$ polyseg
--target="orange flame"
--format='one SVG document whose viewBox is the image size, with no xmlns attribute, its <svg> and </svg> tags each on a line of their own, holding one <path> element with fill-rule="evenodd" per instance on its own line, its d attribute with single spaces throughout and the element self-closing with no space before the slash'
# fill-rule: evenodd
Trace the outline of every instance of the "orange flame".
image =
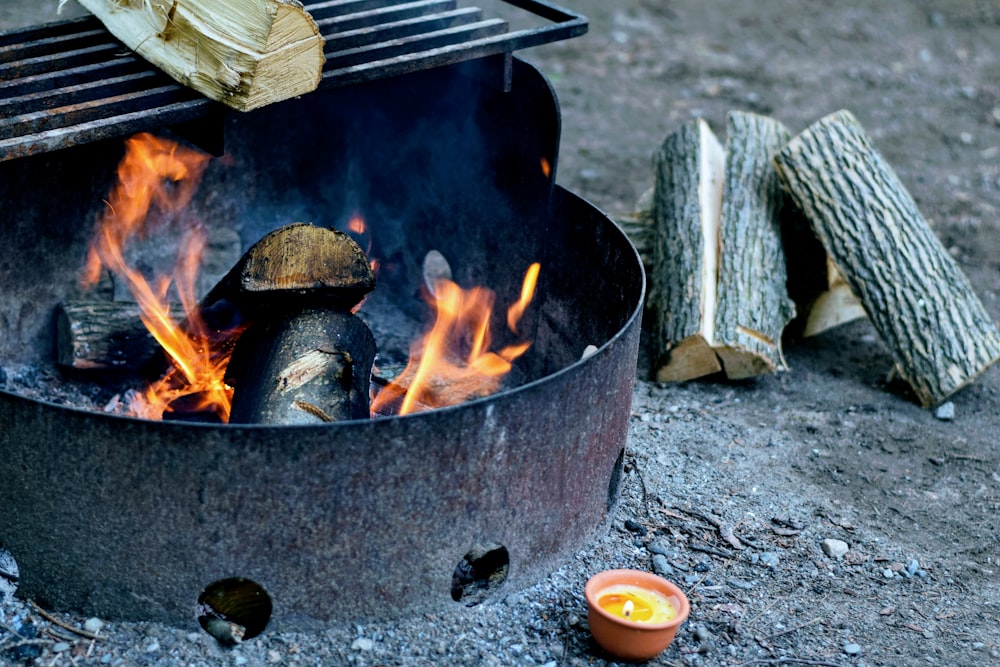
<svg viewBox="0 0 1000 667">
<path fill-rule="evenodd" d="M 547 178 L 549 178 L 551 174 L 551 165 L 549 161 L 543 156 L 540 160 L 540 164 L 543 175 Z"/>
<path fill-rule="evenodd" d="M 195 292 L 195 281 L 206 239 L 204 231 L 194 222 L 184 229 L 172 278 L 158 276 L 153 287 L 125 258 L 125 249 L 129 242 L 147 231 L 149 212 L 153 206 L 165 213 L 176 213 L 184 209 L 191 199 L 209 159 L 207 155 L 144 132 L 126 140 L 126 153 L 118 168 L 118 182 L 109 197 L 106 210 L 98 222 L 96 234 L 90 245 L 82 279 L 85 284 L 93 285 L 99 278 L 103 266 L 125 281 L 140 307 L 142 322 L 173 361 L 173 366 L 164 377 L 149 387 L 131 407 L 133 415 L 159 420 L 174 400 L 187 396 L 197 396 L 193 410 L 215 410 L 224 421 L 228 421 L 232 390 L 222 381 L 229 354 L 222 357 L 210 342 L 207 328 L 198 314 Z M 171 318 L 166 295 L 172 283 L 188 316 L 183 327 Z"/>
<path fill-rule="evenodd" d="M 383 414 L 401 399 L 398 414 L 403 415 L 427 409 L 456 404 L 497 391 L 503 378 L 512 368 L 512 362 L 529 349 L 531 342 L 508 346 L 497 352 L 490 351 L 491 339 L 489 324 L 496 295 L 488 288 L 478 287 L 464 290 L 449 279 L 435 280 L 432 304 L 438 313 L 431 331 L 411 346 L 410 359 L 406 368 L 397 380 L 381 390 L 372 402 L 372 414 Z M 516 325 L 533 297 L 540 264 L 531 264 L 525 276 L 520 300 L 508 310 L 508 325 L 516 334 Z"/>
</svg>

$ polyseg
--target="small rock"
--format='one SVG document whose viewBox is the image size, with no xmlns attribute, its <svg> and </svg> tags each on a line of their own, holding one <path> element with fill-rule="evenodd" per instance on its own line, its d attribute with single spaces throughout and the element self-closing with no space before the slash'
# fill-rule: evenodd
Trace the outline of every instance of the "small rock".
<svg viewBox="0 0 1000 667">
<path fill-rule="evenodd" d="M 753 583 L 741 579 L 735 578 L 729 578 L 726 583 L 731 587 L 743 590 L 749 590 L 753 588 Z"/>
<path fill-rule="evenodd" d="M 69 650 L 71 647 L 69 643 L 64 641 L 61 641 L 54 644 L 51 648 L 53 653 L 61 653 Z"/>
<path fill-rule="evenodd" d="M 695 572 L 703 573 L 711 571 L 712 567 L 710 561 L 704 560 L 706 561 L 701 561 L 695 564 L 693 568 Z"/>
<path fill-rule="evenodd" d="M 761 564 L 767 567 L 773 568 L 778 566 L 779 561 L 779 557 L 777 553 L 773 552 L 765 552 L 760 554 L 759 559 Z"/>
<path fill-rule="evenodd" d="M 147 653 L 152 653 L 156 652 L 160 650 L 160 645 L 157 639 L 153 639 L 149 644 L 145 646 L 143 650 Z"/>
<path fill-rule="evenodd" d="M 915 559 L 911 559 L 908 563 L 906 569 L 907 573 L 912 576 L 916 575 L 916 574 L 919 569 L 919 562 Z"/>
<path fill-rule="evenodd" d="M 856 655 L 861 654 L 862 650 L 861 646 L 852 642 L 844 644 L 843 649 L 844 653 L 848 655 Z"/>
<path fill-rule="evenodd" d="M 86 620 L 83 625 L 83 629 L 87 632 L 94 634 L 98 633 L 104 626 L 103 620 L 93 617 Z"/>
<path fill-rule="evenodd" d="M 240 667 L 247 664 L 249 660 L 245 656 L 241 655 L 236 655 L 234 661 L 235 664 Z"/>
<path fill-rule="evenodd" d="M 668 577 L 673 574 L 674 568 L 669 563 L 665 555 L 657 554 L 652 557 L 652 564 L 654 572 L 659 575 Z"/>
<path fill-rule="evenodd" d="M 624 523 L 625 528 L 631 532 L 635 533 L 641 536 L 646 534 L 647 530 L 645 527 L 631 519 L 626 519 Z"/>
<path fill-rule="evenodd" d="M 937 407 L 934 414 L 935 418 L 942 421 L 952 421 L 955 417 L 955 404 L 951 401 L 949 401 Z"/>
<path fill-rule="evenodd" d="M 697 642 L 702 643 L 711 641 L 713 637 L 712 633 L 704 626 L 698 623 L 693 629 L 693 637 Z"/>
<path fill-rule="evenodd" d="M 885 578 L 889 579 L 894 578 L 895 574 L 891 568 L 887 568 L 882 571 L 882 573 Z"/>
<path fill-rule="evenodd" d="M 837 539 L 828 538 L 823 540 L 821 543 L 821 547 L 824 553 L 830 558 L 840 560 L 846 555 L 849 550 L 849 545 L 844 541 Z"/>
<path fill-rule="evenodd" d="M 267 651 L 267 661 L 272 664 L 276 664 L 281 662 L 281 656 L 279 652 L 273 649 Z"/>
<path fill-rule="evenodd" d="M 674 550 L 670 548 L 667 544 L 659 540 L 655 540 L 648 543 L 646 547 L 650 553 L 659 555 L 668 556 L 674 555 Z"/>
<path fill-rule="evenodd" d="M 352 643 L 351 648 L 352 650 L 363 651 L 370 651 L 374 649 L 374 640 L 364 637 L 359 637 Z"/>
</svg>

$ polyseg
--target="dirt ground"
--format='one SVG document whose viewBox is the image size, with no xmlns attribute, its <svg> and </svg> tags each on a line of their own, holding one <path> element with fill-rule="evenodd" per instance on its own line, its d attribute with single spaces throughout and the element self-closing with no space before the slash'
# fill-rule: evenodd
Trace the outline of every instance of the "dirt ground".
<svg viewBox="0 0 1000 667">
<path fill-rule="evenodd" d="M 653 665 L 1000 665 L 1000 543 L 996 516 L 1000 506 L 1000 370 L 994 369 L 953 398 L 954 419 L 940 420 L 886 378 L 892 359 L 871 325 L 862 320 L 808 340 L 786 340 L 787 373 L 743 383 L 698 382 L 667 386 L 641 380 L 636 388 L 624 501 L 611 533 L 545 584 L 498 604 L 494 650 L 424 658 L 417 648 L 401 657 L 398 641 L 382 631 L 372 646 L 349 641 L 353 629 L 332 631 L 326 642 L 347 641 L 343 650 L 315 664 L 498 664 L 611 664 L 585 631 L 579 591 L 588 572 L 600 567 L 629 565 L 665 571 L 691 591 L 693 615 L 674 643 Z M 625 215 L 652 183 L 651 157 L 666 134 L 691 117 L 702 116 L 721 134 L 728 110 L 743 109 L 772 115 L 796 132 L 828 113 L 847 107 L 860 120 L 972 283 L 994 320 L 1000 318 L 1000 4 L 990 0 L 867 0 L 833 3 L 820 0 L 562 0 L 591 19 L 588 36 L 522 53 L 550 76 L 563 107 L 563 136 L 558 179 L 613 215 Z M 37 22 L 53 14 L 31 2 L 4 0 L 0 27 Z M 546 623 L 535 626 L 506 609 L 526 595 L 545 595 Z M 286 639 L 276 636 L 243 660 L 292 663 Z M 128 663 L 143 664 L 156 656 L 124 645 L 146 641 L 137 629 L 122 627 L 117 642 Z M 838 560 L 820 549 L 824 539 L 843 540 L 850 550 Z M 720 538 L 718 525 L 731 527 L 743 550 Z M 239 659 L 203 649 L 206 664 Z M 448 634 L 434 636 L 459 651 L 463 642 Z"/>
</svg>

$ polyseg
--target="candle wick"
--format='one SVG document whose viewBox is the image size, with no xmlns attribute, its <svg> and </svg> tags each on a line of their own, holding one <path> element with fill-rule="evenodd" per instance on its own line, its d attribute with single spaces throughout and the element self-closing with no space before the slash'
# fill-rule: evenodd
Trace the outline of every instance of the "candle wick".
<svg viewBox="0 0 1000 667">
<path fill-rule="evenodd" d="M 634 609 L 634 605 L 631 600 L 627 600 L 623 606 L 623 612 L 625 617 L 630 617 Z"/>
</svg>

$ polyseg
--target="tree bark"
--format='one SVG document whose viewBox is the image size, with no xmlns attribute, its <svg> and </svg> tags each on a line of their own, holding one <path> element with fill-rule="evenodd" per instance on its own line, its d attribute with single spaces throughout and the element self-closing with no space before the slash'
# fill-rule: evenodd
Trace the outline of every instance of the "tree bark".
<svg viewBox="0 0 1000 667">
<path fill-rule="evenodd" d="M 77 0 L 99 18 L 114 36 L 179 82 L 231 107 L 244 111 L 310 92 L 319 85 L 325 58 L 323 52 L 324 41 L 314 20 L 297 0 Z"/>
<path fill-rule="evenodd" d="M 62 303 L 56 310 L 57 363 L 62 366 L 79 370 L 138 370 L 150 363 L 161 353 L 161 348 L 140 320 L 140 310 L 138 304 L 131 302 L 102 302 L 77 301 Z M 170 315 L 179 322 L 184 316 L 183 308 L 178 304 L 171 306 Z"/>
<path fill-rule="evenodd" d="M 776 156 L 776 164 L 791 195 L 810 220 L 814 230 L 893 355 L 899 375 L 907 381 L 924 407 L 936 405 L 977 377 L 1000 357 L 1000 334 L 967 279 L 930 228 L 896 174 L 872 144 L 860 124 L 849 112 L 841 111 L 823 118 L 794 139 Z"/>
<path fill-rule="evenodd" d="M 367 326 L 356 316 L 334 309 L 314 308 L 294 311 L 253 325 L 238 340 L 225 379 L 234 389 L 230 423 L 305 424 L 368 418 L 370 377 L 377 345 Z"/>
<path fill-rule="evenodd" d="M 781 351 L 781 334 L 794 313 L 794 305 L 787 295 L 785 261 L 781 240 L 781 215 L 786 197 L 772 165 L 772 156 L 790 136 L 778 122 L 758 115 L 736 112 L 729 114 L 725 151 L 702 119 L 687 124 L 667 138 L 657 156 L 653 222 L 655 235 L 651 273 L 650 307 L 654 312 L 654 340 L 660 353 L 656 375 L 657 381 L 681 381 L 723 371 L 729 379 L 740 379 L 786 368 Z"/>
<path fill-rule="evenodd" d="M 715 322 L 715 345 L 728 379 L 741 379 L 788 368 L 781 351 L 781 337 L 785 327 L 795 314 L 794 304 L 788 296 L 786 262 L 781 239 L 781 220 L 786 198 L 771 159 L 791 136 L 780 122 L 763 116 L 742 112 L 732 112 L 728 115 L 726 149 L 726 170 L 722 199 L 718 285 L 718 303 Z"/>
<path fill-rule="evenodd" d="M 683 381 L 722 371 L 721 362 L 711 349 L 715 299 L 715 250 L 717 246 L 718 220 L 724 171 L 724 155 L 722 147 L 704 120 L 699 119 L 684 125 L 665 139 L 655 159 L 654 234 L 649 303 L 653 314 L 657 382 Z"/>
</svg>

